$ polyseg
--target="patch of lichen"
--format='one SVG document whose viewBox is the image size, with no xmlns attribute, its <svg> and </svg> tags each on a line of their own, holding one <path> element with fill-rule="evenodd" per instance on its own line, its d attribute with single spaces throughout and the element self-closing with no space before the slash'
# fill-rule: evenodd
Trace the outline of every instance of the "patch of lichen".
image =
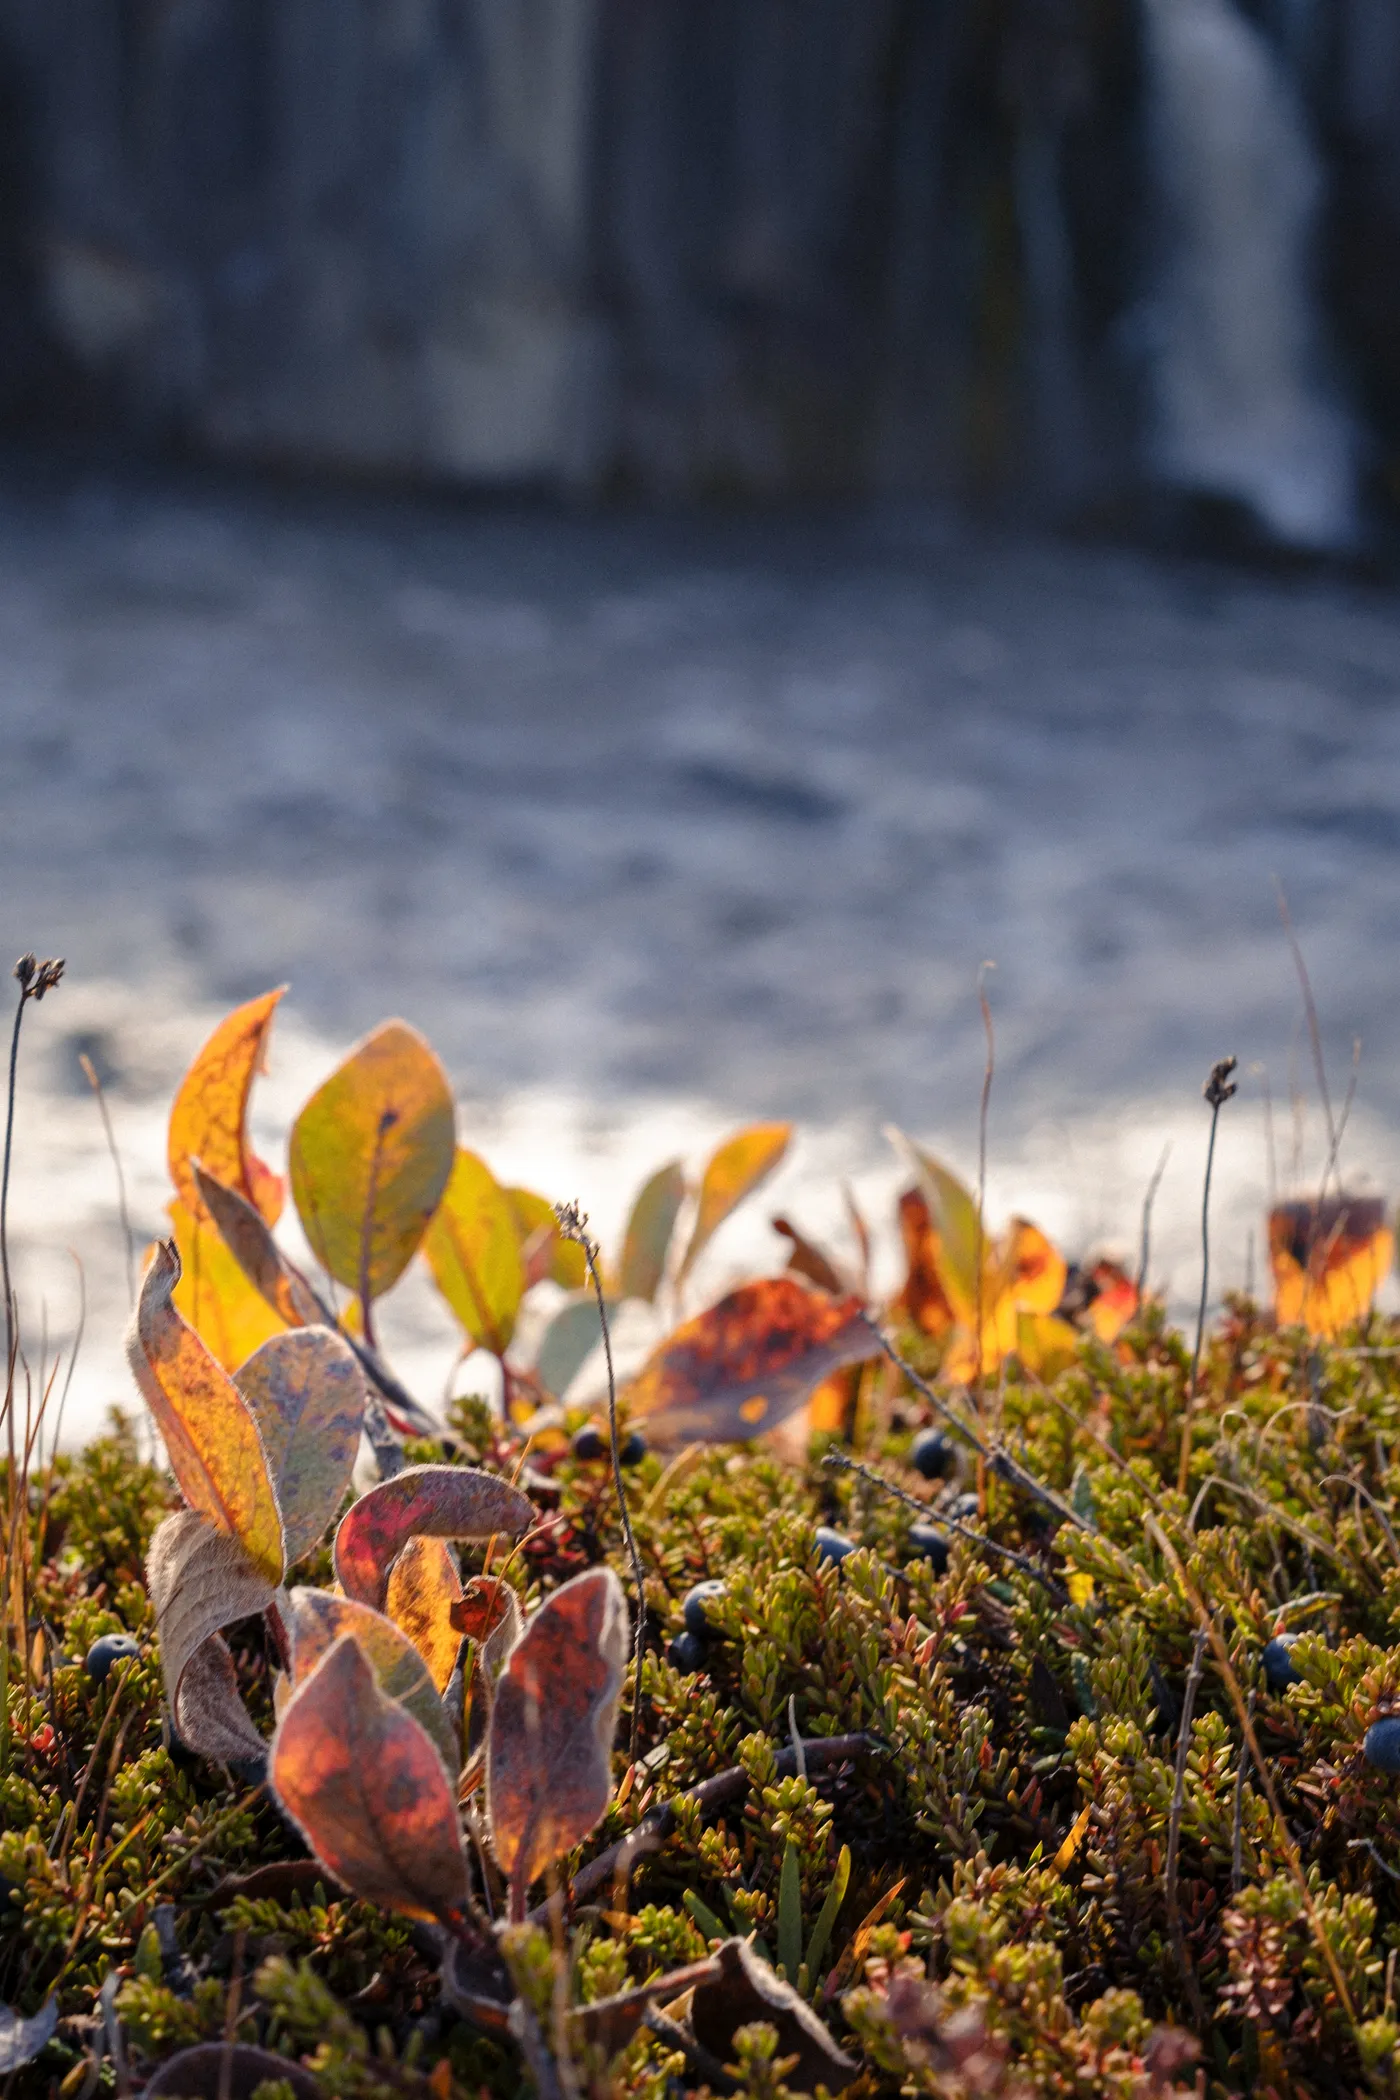
<svg viewBox="0 0 1400 2100">
<path fill-rule="evenodd" d="M 625 1478 L 646 1575 L 649 1628 L 636 1770 L 618 1750 L 616 1801 L 571 1873 L 666 1801 L 677 1805 L 670 1831 L 576 1910 L 561 1941 L 535 1932 L 511 1953 L 520 1975 L 583 2005 L 697 1957 L 721 1935 L 752 1932 L 772 1958 L 795 1887 L 804 1951 L 847 1854 L 850 1880 L 808 1994 L 862 2066 L 863 2094 L 958 2094 L 1016 2075 L 1031 2092 L 1124 2099 L 1172 2083 L 1154 2036 L 1167 2024 L 1196 2034 L 1208 2093 L 1391 2094 L 1400 2035 L 1400 1784 L 1361 1754 L 1370 1723 L 1400 1707 L 1400 1329 L 1378 1319 L 1335 1344 L 1317 1344 L 1236 1301 L 1210 1337 L 1191 1409 L 1189 1348 L 1152 1311 L 1111 1349 L 1090 1341 L 1050 1384 L 1010 1368 L 965 1408 L 1079 1519 L 1066 1522 L 969 1453 L 953 1480 L 928 1484 L 905 1463 L 927 1404 L 882 1369 L 863 1380 L 854 1451 L 937 1515 L 956 1494 L 976 1497 L 942 1573 L 910 1552 L 911 1511 L 851 1474 L 784 1459 L 760 1448 L 646 1456 Z M 524 2077 L 513 2042 L 477 2032 L 442 2003 L 432 1951 L 417 1927 L 314 1885 L 294 1894 L 219 1893 L 228 1876 L 304 1854 L 268 1797 L 170 1745 L 142 1554 L 171 1492 L 123 1423 L 31 1484 L 30 1666 L 9 1685 L 11 1749 L 0 1787 L 0 1998 L 29 2012 L 57 1993 L 59 2035 L 11 2088 L 19 2096 L 116 2090 L 117 2068 L 92 2022 L 106 1979 L 130 2082 L 186 2042 L 236 2033 L 307 2063 L 330 2095 L 515 2095 Z M 602 1558 L 630 1582 L 609 1467 L 554 1450 L 539 1530 L 503 1567 L 526 1603 Z M 667 2039 L 642 2032 L 595 2089 L 644 2100 L 704 2086 Z M 454 1411 L 455 1457 L 515 1472 L 522 1437 L 469 1401 Z M 667 1659 L 688 1588 L 722 1580 L 698 1672 Z M 777 1767 L 794 1725 L 803 1739 L 863 1734 L 865 1747 L 804 1777 Z M 781 2064 L 761 2031 L 735 2044 L 738 2091 L 780 2093 Z M 249 1704 L 270 1725 L 270 1664 L 259 1635 L 233 1642 Z M 128 1632 L 141 1651 L 94 1685 L 82 1661 L 93 1639 Z M 1281 1628 L 1298 1633 L 1291 1686 L 1269 1688 L 1262 1647 Z M 684 1791 L 737 1765 L 748 1784 L 712 1812 Z M 1210 1622 L 1179 1783 L 1180 1714 L 1201 1627 Z M 857 1543 L 839 1566 L 816 1552 L 822 1523 Z M 983 2053 L 950 2068 L 960 2034 Z M 152 1937 L 161 1904 L 175 1959 Z M 297 1574 L 328 1580 L 324 1549 Z"/>
</svg>

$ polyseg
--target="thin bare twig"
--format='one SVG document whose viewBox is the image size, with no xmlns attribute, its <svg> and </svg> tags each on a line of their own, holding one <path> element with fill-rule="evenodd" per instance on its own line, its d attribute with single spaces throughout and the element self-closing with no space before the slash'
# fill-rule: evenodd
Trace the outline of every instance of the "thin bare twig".
<svg viewBox="0 0 1400 2100">
<path fill-rule="evenodd" d="M 1139 1264 L 1136 1282 L 1137 1310 L 1141 1312 L 1146 1288 L 1149 1260 L 1151 1219 L 1154 1202 L 1172 1150 L 1170 1139 L 1164 1146 L 1144 1196 L 1141 1219 Z"/>
<path fill-rule="evenodd" d="M 1243 1805 L 1244 1789 L 1250 1761 L 1249 1740 L 1242 1740 L 1233 1794 L 1231 1868 L 1231 1894 L 1237 1894 L 1243 1885 Z M 1248 1714 L 1252 1725 L 1256 1695 L 1251 1691 L 1248 1703 Z"/>
<path fill-rule="evenodd" d="M 1317 1081 L 1328 1130 L 1330 1147 L 1335 1151 L 1339 1138 L 1328 1089 L 1317 1010 L 1306 966 L 1293 924 L 1282 882 L 1275 876 L 1274 881 L 1280 917 L 1290 948 L 1302 995 Z"/>
<path fill-rule="evenodd" d="M 824 1455 L 823 1464 L 834 1469 L 852 1472 L 891 1498 L 905 1504 L 926 1521 L 932 1518 L 960 1537 L 1003 1558 L 1027 1575 L 1045 1586 L 1060 1606 L 1070 1603 L 1069 1593 L 1026 1556 L 966 1526 L 946 1513 L 936 1511 L 887 1479 L 874 1468 L 843 1453 L 832 1451 Z"/>
<path fill-rule="evenodd" d="M 123 1246 L 129 1299 L 135 1303 L 136 1285 L 132 1236 L 124 1174 L 102 1082 L 90 1057 L 84 1052 L 79 1055 L 79 1062 L 96 1099 L 117 1184 L 119 1214 L 123 1237 Z"/>
<path fill-rule="evenodd" d="M 1174 1783 L 1168 1830 L 1164 1899 L 1174 1954 L 1198 2025 L 1205 2024 L 1206 2012 L 1199 1985 L 1187 1949 L 1181 1920 L 1179 1896 L 1179 1858 L 1186 1775 L 1195 1703 L 1202 1675 L 1203 1657 L 1209 1634 L 1199 1628 L 1194 1637 L 1192 1658 L 1183 1693 L 1176 1753 Z"/>
<path fill-rule="evenodd" d="M 634 1682 L 629 1754 L 635 1766 L 638 1754 L 646 1619 L 645 1576 L 628 1506 L 620 1459 L 615 1371 L 605 1296 L 598 1261 L 598 1247 L 587 1232 L 588 1219 L 575 1203 L 555 1207 L 561 1233 L 581 1246 L 596 1300 L 602 1331 L 608 1384 L 609 1428 L 612 1469 L 621 1522 L 637 1596 L 637 1610 L 634 1659 Z"/>
<path fill-rule="evenodd" d="M 1192 1419 L 1195 1408 L 1209 1291 L 1209 1207 L 1214 1155 L 1220 1108 L 1237 1090 L 1229 1075 L 1236 1069 L 1237 1058 L 1230 1056 L 1214 1064 L 1203 1093 L 1212 1113 L 1203 1185 L 1201 1223 L 1202 1257 L 1202 1278 L 1195 1343 L 1183 1417 L 1178 1472 L 1178 1492 L 1185 1494 L 1189 1471 Z"/>
<path fill-rule="evenodd" d="M 883 1353 L 919 1393 L 978 1454 L 988 1469 L 1050 1510 L 1061 1520 L 1085 1531 L 1094 1532 L 1098 1528 L 1086 1520 L 1057 1494 L 1034 1476 L 1003 1447 L 989 1445 L 937 1392 L 907 1361 L 887 1338 L 877 1321 L 866 1314 L 861 1316 Z"/>
<path fill-rule="evenodd" d="M 995 1069 L 995 1037 L 991 1011 L 985 988 L 986 973 L 996 965 L 985 960 L 978 969 L 977 990 L 986 1043 L 986 1055 L 979 1110 L 976 1264 L 976 1314 L 975 1403 L 980 1423 L 982 1416 L 983 1342 L 985 1271 L 985 1212 L 987 1133 L 990 1098 Z"/>
</svg>

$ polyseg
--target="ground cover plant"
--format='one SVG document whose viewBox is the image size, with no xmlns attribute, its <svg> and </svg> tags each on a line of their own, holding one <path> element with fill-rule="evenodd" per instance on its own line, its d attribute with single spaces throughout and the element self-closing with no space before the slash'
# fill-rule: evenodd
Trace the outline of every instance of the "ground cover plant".
<svg viewBox="0 0 1400 2100">
<path fill-rule="evenodd" d="M 79 1454 L 46 1447 L 51 1378 L 31 1367 L 13 1311 L 0 1195 L 8 1349 L 0 1702 L 0 2075 L 7 2095 L 361 2096 L 819 2094 L 1368 2094 L 1398 2090 L 1400 1915 L 1400 1331 L 1371 1306 L 1394 1249 L 1383 1210 L 1325 1185 L 1269 1219 L 1273 1304 L 1232 1299 L 1212 1329 L 1177 1333 L 1138 1276 L 1102 1260 L 1075 1267 L 1027 1220 L 988 1231 L 977 1195 L 903 1138 L 902 1281 L 888 1304 L 872 1303 L 867 1222 L 830 1248 L 776 1218 L 782 1268 L 703 1306 L 692 1294 L 697 1257 L 784 1155 L 787 1125 L 741 1131 L 693 1178 L 670 1162 L 645 1185 L 618 1247 L 600 1251 L 569 1192 L 508 1189 L 459 1141 L 449 1084 L 427 1044 L 400 1021 L 372 1033 L 309 1100 L 289 1133 L 287 1182 L 248 1145 L 245 1110 L 280 993 L 232 1013 L 195 1059 L 170 1113 L 171 1233 L 147 1252 L 129 1332 L 132 1402 Z M 432 1413 L 383 1360 L 375 1307 L 422 1260 L 494 1384 Z M 572 1405 L 581 1367 L 627 1299 L 655 1304 L 664 1340 L 603 1408 Z M 10 1069 L 28 1007 L 58 986 L 61 965 L 21 963 Z M 1206 1089 L 1211 1132 L 1234 1087 L 1227 1062 Z M 289 1194 L 310 1258 L 278 1226 Z M 526 1347 L 532 1292 L 555 1304 Z"/>
</svg>

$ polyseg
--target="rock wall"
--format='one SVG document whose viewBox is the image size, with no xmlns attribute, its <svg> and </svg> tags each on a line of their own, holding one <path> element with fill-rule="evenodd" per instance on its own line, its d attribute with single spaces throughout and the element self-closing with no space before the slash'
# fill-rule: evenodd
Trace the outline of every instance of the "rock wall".
<svg viewBox="0 0 1400 2100">
<path fill-rule="evenodd" d="M 1153 255 L 1138 0 L 0 0 L 0 407 L 251 460 L 468 483 L 774 494 L 899 488 L 1011 495 L 1057 513 L 1112 499 L 1136 474 L 1145 378 L 1138 317 Z M 1364 262 L 1400 242 L 1400 52 L 1394 0 L 1250 0 L 1267 33 L 1290 48 L 1354 242 L 1328 241 L 1330 298 L 1374 428 L 1400 449 L 1400 313 Z"/>
</svg>

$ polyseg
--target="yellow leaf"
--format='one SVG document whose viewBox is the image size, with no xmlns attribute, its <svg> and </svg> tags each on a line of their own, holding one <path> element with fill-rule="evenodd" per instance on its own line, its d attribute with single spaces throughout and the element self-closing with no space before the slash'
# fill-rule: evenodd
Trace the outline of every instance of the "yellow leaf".
<svg viewBox="0 0 1400 2100">
<path fill-rule="evenodd" d="M 1095 1594 L 1094 1578 L 1086 1572 L 1072 1571 L 1066 1574 L 1066 1586 L 1073 1604 L 1081 1607 L 1093 1601 Z"/>
<path fill-rule="evenodd" d="M 718 1147 L 707 1165 L 700 1186 L 697 1213 L 691 1237 L 676 1280 L 682 1283 L 716 1230 L 746 1196 L 753 1192 L 775 1169 L 788 1149 L 793 1127 L 789 1122 L 752 1125 Z"/>
<path fill-rule="evenodd" d="M 252 1563 L 274 1583 L 280 1579 L 284 1563 L 281 1515 L 257 1425 L 234 1384 L 176 1310 L 171 1299 L 180 1276 L 180 1259 L 173 1241 L 157 1242 L 148 1262 L 127 1340 L 128 1361 L 165 1443 L 170 1462 L 186 1502 L 240 1542 Z"/>
<path fill-rule="evenodd" d="M 1092 1813 L 1092 1804 L 1085 1804 L 1053 1859 L 1053 1870 L 1062 1875 L 1075 1857 L 1089 1824 Z"/>
<path fill-rule="evenodd" d="M 461 1637 L 451 1620 L 452 1607 L 462 1601 L 463 1590 L 448 1541 L 437 1537 L 412 1536 L 390 1568 L 384 1612 L 418 1650 L 440 1695 L 444 1691 L 456 1663 Z"/>
<path fill-rule="evenodd" d="M 544 1244 L 547 1257 L 534 1275 L 527 1274 L 526 1287 L 545 1276 L 566 1290 L 578 1290 L 586 1281 L 586 1264 L 582 1247 L 573 1241 L 565 1240 L 559 1231 L 553 1205 L 545 1198 L 532 1191 L 521 1188 L 509 1188 L 505 1190 L 515 1216 L 523 1253 L 528 1244 L 539 1241 L 548 1227 L 549 1235 Z"/>
<path fill-rule="evenodd" d="M 501 1188 L 483 1161 L 472 1152 L 458 1149 L 443 1198 L 425 1238 L 424 1252 L 435 1281 L 470 1339 L 500 1357 L 510 1343 L 525 1285 L 519 1225 L 509 1192 Z"/>
<path fill-rule="evenodd" d="M 1301 1201 L 1277 1206 L 1269 1216 L 1270 1257 L 1275 1283 L 1275 1316 L 1280 1325 L 1301 1324 L 1317 1337 L 1332 1338 L 1364 1317 L 1394 1257 L 1394 1240 L 1380 1199 L 1341 1196 L 1319 1203 Z"/>
<path fill-rule="evenodd" d="M 277 1221 L 285 1195 L 283 1181 L 252 1152 L 246 1137 L 246 1110 L 253 1080 L 263 1065 L 274 1012 L 287 987 L 283 986 L 239 1006 L 221 1022 L 194 1059 L 177 1092 L 171 1113 L 168 1136 L 168 1163 L 174 1183 L 187 1209 L 197 1217 L 204 1213 L 192 1166 L 194 1160 L 249 1201 L 270 1224 Z"/>
<path fill-rule="evenodd" d="M 284 1331 L 284 1323 L 251 1282 L 213 1224 L 194 1216 L 177 1197 L 167 1207 L 181 1263 L 181 1275 L 172 1297 L 176 1309 L 196 1332 L 224 1371 L 233 1371 L 266 1341 Z"/>
<path fill-rule="evenodd" d="M 327 1272 L 346 1288 L 372 1300 L 397 1281 L 422 1240 L 453 1170 L 455 1111 L 448 1083 L 439 1061 L 421 1037 L 401 1021 L 389 1021 L 365 1039 L 302 1108 L 291 1135 L 290 1160 L 293 1196 L 306 1237 Z"/>
</svg>

